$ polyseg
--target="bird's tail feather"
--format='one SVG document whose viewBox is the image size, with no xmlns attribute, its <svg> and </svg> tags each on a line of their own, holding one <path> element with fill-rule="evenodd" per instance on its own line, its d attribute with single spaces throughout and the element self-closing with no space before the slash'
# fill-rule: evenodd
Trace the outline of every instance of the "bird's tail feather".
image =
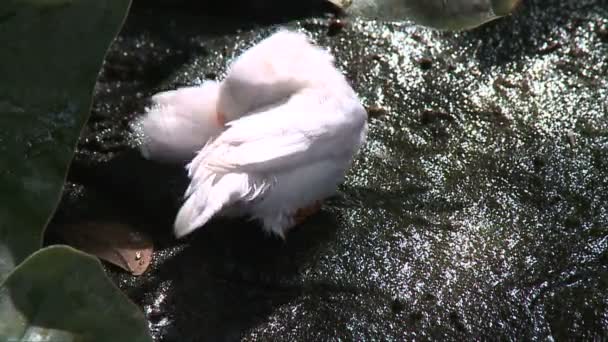
<svg viewBox="0 0 608 342">
<path fill-rule="evenodd" d="M 174 230 L 176 237 L 180 238 L 190 233 L 197 228 L 202 226 L 225 207 L 237 201 L 246 197 L 250 191 L 249 178 L 247 174 L 235 173 L 221 175 L 213 174 L 208 177 L 201 182 L 197 182 L 197 186 L 189 188 L 186 193 L 188 198 L 179 211 L 176 218 L 174 226 Z"/>
<path fill-rule="evenodd" d="M 152 98 L 153 106 L 147 110 L 146 114 L 137 120 L 132 127 L 139 136 L 141 141 L 140 150 L 145 158 L 155 160 L 172 162 L 189 160 L 212 138 L 218 135 L 223 128 L 217 121 L 217 113 L 216 109 L 219 87 L 216 82 L 208 81 L 199 86 L 183 88 L 156 94 Z"/>
</svg>

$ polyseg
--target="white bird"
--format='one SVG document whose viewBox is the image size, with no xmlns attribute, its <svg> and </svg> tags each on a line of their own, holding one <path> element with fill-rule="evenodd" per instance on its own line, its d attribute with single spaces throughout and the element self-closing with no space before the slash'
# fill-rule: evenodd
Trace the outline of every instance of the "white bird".
<svg viewBox="0 0 608 342">
<path fill-rule="evenodd" d="M 225 129 L 206 137 L 208 141 L 187 167 L 191 182 L 185 194 L 186 200 L 177 215 L 174 227 L 176 236 L 181 237 L 204 225 L 215 215 L 245 215 L 261 222 L 264 230 L 284 238 L 287 231 L 318 210 L 322 200 L 334 194 L 360 147 L 365 142 L 367 131 L 367 114 L 356 94 L 340 71 L 333 64 L 334 59 L 327 51 L 312 44 L 304 34 L 280 30 L 248 50 L 231 64 L 227 77 L 220 83 L 216 106 L 216 116 L 224 117 Z"/>
</svg>

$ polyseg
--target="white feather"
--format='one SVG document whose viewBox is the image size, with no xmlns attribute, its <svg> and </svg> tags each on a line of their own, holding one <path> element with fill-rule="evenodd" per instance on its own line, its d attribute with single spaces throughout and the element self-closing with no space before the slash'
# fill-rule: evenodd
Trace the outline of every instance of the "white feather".
<svg viewBox="0 0 608 342">
<path fill-rule="evenodd" d="M 231 174 L 223 176 L 216 180 L 214 177 L 207 178 L 198 188 L 192 191 L 194 195 L 190 196 L 180 209 L 177 215 L 175 223 L 175 235 L 179 238 L 189 233 L 195 229 L 203 225 L 214 215 L 223 208 L 226 203 L 230 203 L 242 198 L 249 192 L 249 184 L 247 174 Z"/>
<path fill-rule="evenodd" d="M 266 230 L 282 236 L 293 223 L 292 216 L 297 209 L 332 194 L 362 142 L 367 127 L 365 111 L 355 97 L 335 96 L 335 83 L 324 87 L 306 88 L 292 96 L 287 102 L 278 106 L 231 122 L 228 129 L 201 151 L 188 167 L 192 182 L 186 193 L 188 199 L 178 215 L 175 225 L 176 235 L 181 236 L 204 224 L 222 209 L 238 203 L 248 209 L 248 214 L 262 221 Z"/>
<path fill-rule="evenodd" d="M 326 83 L 326 75 L 331 75 L 335 73 L 333 65 L 333 56 L 323 49 L 313 45 L 305 34 L 280 30 L 244 52 L 230 66 L 227 76 L 222 82 L 222 87 L 219 104 L 225 111 L 229 119 L 234 119 L 267 106 L 274 105 L 299 90 L 312 85 Z"/>
<path fill-rule="evenodd" d="M 143 142 L 140 147 L 143 155 L 148 159 L 171 162 L 189 160 L 211 139 L 218 135 L 223 129 L 217 118 L 217 102 L 219 95 L 219 84 L 212 81 L 206 81 L 201 86 L 180 88 L 175 90 L 158 93 L 152 97 L 153 104 L 135 125 L 140 127 Z"/>
</svg>

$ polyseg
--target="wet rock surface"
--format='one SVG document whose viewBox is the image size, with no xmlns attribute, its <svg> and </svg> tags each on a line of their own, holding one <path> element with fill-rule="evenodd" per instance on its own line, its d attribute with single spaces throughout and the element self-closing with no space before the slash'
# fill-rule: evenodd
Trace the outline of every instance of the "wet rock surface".
<svg viewBox="0 0 608 342">
<path fill-rule="evenodd" d="M 144 160 L 135 149 L 136 140 L 129 132 L 129 123 L 143 111 L 148 97 L 156 92 L 221 77 L 230 59 L 275 30 L 277 26 L 257 25 L 242 18 L 212 17 L 191 9 L 136 6 L 108 56 L 97 88 L 92 117 L 83 133 L 63 200 L 52 224 L 89 220 L 116 220 L 129 223 L 151 234 L 157 247 L 151 271 L 135 278 L 109 267 L 110 276 L 145 312 L 157 341 L 248 340 L 377 340 L 486 338 L 490 339 L 605 338 L 608 323 L 608 4 L 603 1 L 526 1 L 515 15 L 465 33 L 439 32 L 403 23 L 384 23 L 351 19 L 345 23 L 321 17 L 282 24 L 309 33 L 320 45 L 328 47 L 373 115 L 368 141 L 336 197 L 327 202 L 322 212 L 288 235 L 286 243 L 266 235 L 253 223 L 245 221 L 215 221 L 180 242 L 172 238 L 172 223 L 188 181 L 182 166 L 164 165 Z"/>
</svg>

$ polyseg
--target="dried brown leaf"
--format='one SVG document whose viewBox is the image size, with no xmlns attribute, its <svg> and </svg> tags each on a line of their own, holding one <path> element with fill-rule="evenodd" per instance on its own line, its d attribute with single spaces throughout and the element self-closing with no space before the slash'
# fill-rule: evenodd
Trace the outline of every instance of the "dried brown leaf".
<svg viewBox="0 0 608 342">
<path fill-rule="evenodd" d="M 56 232 L 64 239 L 67 244 L 98 257 L 103 260 L 115 265 L 135 275 L 140 275 L 145 272 L 152 260 L 153 243 L 149 237 L 128 225 L 114 222 L 83 222 L 60 226 Z"/>
</svg>

